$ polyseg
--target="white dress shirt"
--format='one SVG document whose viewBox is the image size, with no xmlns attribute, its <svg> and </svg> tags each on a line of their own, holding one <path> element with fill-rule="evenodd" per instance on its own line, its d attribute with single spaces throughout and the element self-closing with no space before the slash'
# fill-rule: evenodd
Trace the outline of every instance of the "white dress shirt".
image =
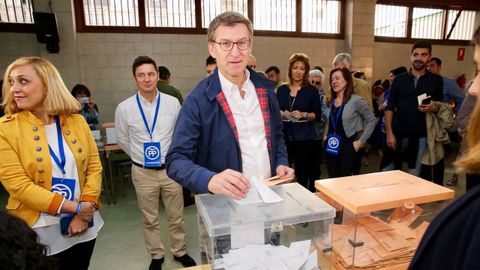
<svg viewBox="0 0 480 270">
<path fill-rule="evenodd" d="M 240 90 L 236 85 L 229 81 L 219 72 L 219 77 L 222 89 L 224 93 L 233 115 L 238 133 L 239 142 L 241 153 L 243 174 L 248 178 L 255 176 L 260 180 L 271 177 L 270 161 L 267 147 L 267 143 L 263 117 L 256 91 L 254 85 L 249 78 L 250 74 L 246 69 L 246 80 L 241 89 L 245 92 L 243 100 L 240 94 Z"/>
<path fill-rule="evenodd" d="M 152 127 L 158 98 L 160 98 L 160 105 L 156 124 L 151 139 L 140 112 L 135 95 L 125 100 L 118 105 L 115 114 L 115 126 L 117 142 L 120 147 L 129 155 L 134 162 L 144 165 L 144 142 L 160 142 L 161 154 L 161 161 L 164 165 L 166 155 L 171 142 L 171 138 L 173 134 L 173 130 L 180 110 L 180 103 L 176 98 L 166 94 L 160 93 L 157 89 L 157 94 L 153 102 L 148 102 L 138 91 L 139 99 L 150 129 Z"/>
</svg>

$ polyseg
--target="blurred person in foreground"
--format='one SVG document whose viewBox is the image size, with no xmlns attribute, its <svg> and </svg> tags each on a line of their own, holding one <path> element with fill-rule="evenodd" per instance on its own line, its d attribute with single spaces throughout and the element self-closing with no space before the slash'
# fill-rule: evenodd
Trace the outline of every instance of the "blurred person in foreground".
<svg viewBox="0 0 480 270">
<path fill-rule="evenodd" d="M 480 185 L 476 185 L 437 215 L 432 221 L 424 235 L 418 247 L 414 257 L 409 267 L 410 270 L 422 269 L 463 270 L 480 269 L 480 224 L 479 220 L 480 214 Z M 467 134 L 469 149 L 465 155 L 456 163 L 457 168 L 468 173 L 476 174 L 477 183 L 480 182 L 480 136 L 480 104 L 478 100 L 470 121 L 470 128 Z M 474 59 L 478 67 L 480 64 L 480 26 L 474 33 L 473 40 L 475 47 Z M 476 96 L 480 95 L 480 74 L 477 74 L 475 79 L 468 92 Z"/>
<path fill-rule="evenodd" d="M 46 256 L 46 247 L 43 245 L 37 242 L 37 234 L 21 219 L 9 214 L 5 210 L 0 210 L 0 268 L 6 270 L 29 270 L 33 269 L 38 270 L 54 270 L 58 268 L 54 258 Z"/>
<path fill-rule="evenodd" d="M 69 93 L 58 71 L 48 60 L 38 57 L 20 57 L 7 67 L 3 89 L 5 93 L 4 103 L 6 115 L 0 119 L 0 155 L 2 159 L 0 166 L 0 178 L 3 185 L 10 195 L 6 208 L 12 214 L 24 220 L 38 235 L 39 242 L 47 247 L 47 255 L 57 257 L 61 269 L 88 269 L 97 234 L 103 225 L 103 221 L 97 210 L 100 206 L 99 199 L 101 188 L 101 173 L 102 169 L 96 145 L 87 123 L 83 117 L 77 113 L 81 108 L 81 104 Z"/>
</svg>

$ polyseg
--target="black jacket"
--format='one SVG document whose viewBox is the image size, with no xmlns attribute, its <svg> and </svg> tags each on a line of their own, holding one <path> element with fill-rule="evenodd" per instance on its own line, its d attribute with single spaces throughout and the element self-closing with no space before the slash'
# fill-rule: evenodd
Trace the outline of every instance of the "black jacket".
<svg viewBox="0 0 480 270">
<path fill-rule="evenodd" d="M 421 241 L 414 257 L 408 269 L 435 269 L 469 270 L 480 269 L 480 184 L 459 198 L 438 214 L 431 223 Z"/>
</svg>

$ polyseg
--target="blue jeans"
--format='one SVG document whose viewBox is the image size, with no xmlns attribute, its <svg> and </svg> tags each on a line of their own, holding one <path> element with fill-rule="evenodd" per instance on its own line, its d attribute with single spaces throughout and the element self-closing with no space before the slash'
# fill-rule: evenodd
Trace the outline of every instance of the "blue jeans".
<svg viewBox="0 0 480 270">
<path fill-rule="evenodd" d="M 416 176 L 420 176 L 421 170 L 421 162 L 422 158 L 427 146 L 427 142 L 426 137 L 420 137 L 418 140 L 418 148 L 415 166 L 413 169 L 409 168 L 407 173 L 409 173 Z M 409 143 L 409 139 L 408 138 L 404 138 L 401 142 L 401 149 L 402 153 L 404 153 Z"/>
</svg>

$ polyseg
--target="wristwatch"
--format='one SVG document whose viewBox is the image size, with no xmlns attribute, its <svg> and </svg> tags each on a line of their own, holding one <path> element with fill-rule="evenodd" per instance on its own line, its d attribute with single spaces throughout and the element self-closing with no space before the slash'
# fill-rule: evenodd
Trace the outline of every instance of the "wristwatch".
<svg viewBox="0 0 480 270">
<path fill-rule="evenodd" d="M 304 119 L 307 119 L 308 114 L 309 113 L 305 112 L 303 114 Z"/>
</svg>

